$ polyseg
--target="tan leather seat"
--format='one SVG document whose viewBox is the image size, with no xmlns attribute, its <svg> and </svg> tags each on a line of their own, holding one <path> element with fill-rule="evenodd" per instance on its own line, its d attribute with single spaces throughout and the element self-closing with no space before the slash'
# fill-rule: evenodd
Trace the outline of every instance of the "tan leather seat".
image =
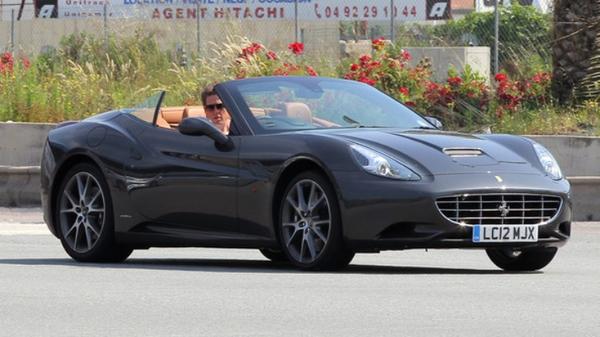
<svg viewBox="0 0 600 337">
<path fill-rule="evenodd" d="M 156 125 L 162 128 L 170 129 L 172 128 L 169 124 L 162 116 L 163 115 L 159 113 L 157 116 Z"/>
<path fill-rule="evenodd" d="M 203 107 L 201 106 L 189 106 L 184 109 L 183 116 L 183 118 L 194 117 L 202 117 L 206 118 L 206 115 Z"/>
<path fill-rule="evenodd" d="M 166 122 L 172 127 L 177 127 L 180 123 L 183 118 L 184 111 L 185 107 L 164 107 L 162 108 L 161 109 L 161 113 L 160 113 Z"/>
<path fill-rule="evenodd" d="M 251 112 L 255 117 L 260 117 L 268 115 L 265 108 L 261 108 L 251 107 L 249 108 Z"/>
<path fill-rule="evenodd" d="M 291 118 L 299 119 L 307 123 L 312 124 L 312 113 L 309 107 L 305 103 L 297 102 L 289 102 L 283 104 L 283 110 L 284 114 Z"/>
<path fill-rule="evenodd" d="M 156 124 L 160 127 L 167 128 L 169 129 L 178 127 L 181 122 L 184 118 L 193 117 L 206 117 L 204 110 L 202 106 L 177 106 L 175 107 L 165 107 L 161 108 L 159 115 L 157 117 L 157 122 Z"/>
</svg>

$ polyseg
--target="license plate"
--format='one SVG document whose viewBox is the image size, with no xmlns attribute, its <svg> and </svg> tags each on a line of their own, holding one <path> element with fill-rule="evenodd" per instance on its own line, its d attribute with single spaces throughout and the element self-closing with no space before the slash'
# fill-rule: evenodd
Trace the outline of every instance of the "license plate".
<svg viewBox="0 0 600 337">
<path fill-rule="evenodd" d="M 473 232 L 472 241 L 476 243 L 487 242 L 538 242 L 538 225 L 475 225 L 473 228 Z"/>
</svg>

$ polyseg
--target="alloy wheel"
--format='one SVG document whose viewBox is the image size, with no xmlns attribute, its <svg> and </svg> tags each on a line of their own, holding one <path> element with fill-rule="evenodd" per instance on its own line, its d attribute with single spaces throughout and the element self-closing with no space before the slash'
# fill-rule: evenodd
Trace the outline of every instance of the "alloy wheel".
<svg viewBox="0 0 600 337">
<path fill-rule="evenodd" d="M 317 260 L 325 248 L 330 237 L 332 216 L 330 202 L 322 187 L 316 182 L 310 179 L 305 179 L 299 181 L 288 190 L 283 203 L 281 224 L 282 228 L 282 240 L 288 252 L 294 260 L 304 264 L 309 264 Z"/>
<path fill-rule="evenodd" d="M 87 172 L 79 172 L 72 176 L 65 186 L 60 201 L 60 224 L 64 239 L 70 248 L 76 252 L 81 253 L 87 253 L 93 248 L 100 238 L 106 217 L 105 198 L 101 187 L 97 179 L 91 174 Z"/>
</svg>

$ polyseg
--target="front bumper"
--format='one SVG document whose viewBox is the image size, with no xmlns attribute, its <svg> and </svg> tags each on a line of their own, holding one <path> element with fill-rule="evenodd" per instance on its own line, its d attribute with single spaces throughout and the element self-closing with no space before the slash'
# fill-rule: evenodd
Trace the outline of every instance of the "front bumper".
<svg viewBox="0 0 600 337">
<path fill-rule="evenodd" d="M 543 175 L 529 174 L 501 174 L 501 180 L 491 173 L 460 175 L 441 175 L 433 177 L 427 177 L 417 182 L 406 182 L 377 177 L 361 172 L 335 172 L 336 184 L 340 205 L 344 237 L 350 248 L 356 251 L 398 250 L 416 248 L 470 248 L 513 247 L 518 248 L 541 247 L 556 247 L 564 245 L 569 238 L 572 213 L 569 183 L 565 180 L 555 181 Z M 437 198 L 452 195 L 469 193 L 519 193 L 552 195 L 561 197 L 563 202 L 558 214 L 552 221 L 539 226 L 539 241 L 522 243 L 472 243 L 472 227 L 459 225 L 444 217 L 435 204 Z"/>
</svg>

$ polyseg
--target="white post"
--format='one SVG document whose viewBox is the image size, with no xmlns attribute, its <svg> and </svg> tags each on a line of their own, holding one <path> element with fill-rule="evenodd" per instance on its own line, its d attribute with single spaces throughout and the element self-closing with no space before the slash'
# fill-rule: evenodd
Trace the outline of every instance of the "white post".
<svg viewBox="0 0 600 337">
<path fill-rule="evenodd" d="M 11 9 L 11 30 L 10 35 L 11 33 L 10 44 L 10 50 L 14 55 L 15 41 L 15 10 L 13 9 Z"/>
<path fill-rule="evenodd" d="M 200 31 L 200 0 L 196 0 L 196 27 L 197 51 L 197 57 L 199 57 L 201 48 L 200 45 L 201 40 Z"/>
</svg>

